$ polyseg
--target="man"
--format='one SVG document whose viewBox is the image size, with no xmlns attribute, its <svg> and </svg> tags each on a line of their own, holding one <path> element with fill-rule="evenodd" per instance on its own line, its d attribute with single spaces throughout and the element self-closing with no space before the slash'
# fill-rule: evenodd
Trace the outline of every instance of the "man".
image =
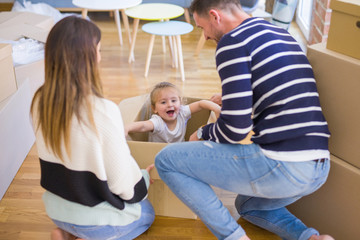
<svg viewBox="0 0 360 240">
<path fill-rule="evenodd" d="M 238 0 L 194 0 L 190 8 L 192 12 L 197 26 L 203 29 L 206 39 L 212 39 L 217 42 L 216 59 L 217 70 L 222 81 L 222 93 L 221 97 L 222 107 L 220 116 L 216 122 L 202 127 L 190 137 L 192 141 L 202 139 L 209 141 L 202 141 L 172 144 L 163 149 L 156 157 L 155 162 L 160 176 L 178 197 L 197 214 L 218 239 L 237 240 L 245 240 L 249 239 L 244 231 L 231 216 L 213 191 L 211 185 L 237 193 L 235 205 L 241 217 L 286 239 L 320 239 L 325 240 L 334 239 L 327 235 L 319 235 L 318 231 L 305 225 L 284 207 L 318 189 L 327 180 L 330 164 L 328 146 L 329 131 L 321 110 L 312 68 L 297 42 L 286 31 L 258 18 L 252 18 L 242 10 Z M 247 145 L 239 144 L 252 130 L 252 144 Z"/>
</svg>

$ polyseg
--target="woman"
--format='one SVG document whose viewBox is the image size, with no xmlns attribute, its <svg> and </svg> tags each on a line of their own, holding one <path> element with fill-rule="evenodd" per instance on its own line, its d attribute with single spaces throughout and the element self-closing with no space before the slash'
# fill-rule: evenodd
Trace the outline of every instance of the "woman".
<svg viewBox="0 0 360 240">
<path fill-rule="evenodd" d="M 45 207 L 48 215 L 58 227 L 51 234 L 52 239 L 73 239 L 77 238 L 94 239 L 133 239 L 148 229 L 154 220 L 154 211 L 146 196 L 150 181 L 149 172 L 154 166 L 150 165 L 146 170 L 140 170 L 132 156 L 126 143 L 123 124 L 120 112 L 116 104 L 103 98 L 98 66 L 101 59 L 100 52 L 100 42 L 101 34 L 99 28 L 89 21 L 74 16 L 65 18 L 57 23 L 50 32 L 45 47 L 45 82 L 35 94 L 32 104 L 31 109 L 41 167 L 41 184 L 46 190 L 43 196 Z"/>
</svg>

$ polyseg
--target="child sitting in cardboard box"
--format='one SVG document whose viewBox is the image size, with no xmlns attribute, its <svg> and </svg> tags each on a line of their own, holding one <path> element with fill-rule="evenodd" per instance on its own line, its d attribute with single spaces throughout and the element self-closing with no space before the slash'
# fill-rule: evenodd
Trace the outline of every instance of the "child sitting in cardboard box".
<svg viewBox="0 0 360 240">
<path fill-rule="evenodd" d="M 125 131 L 126 137 L 128 133 L 137 132 L 149 132 L 149 142 L 160 142 L 167 143 L 180 142 L 184 141 L 186 129 L 187 121 L 191 118 L 191 114 L 198 112 L 204 109 L 207 109 L 215 112 L 216 117 L 219 117 L 221 107 L 215 103 L 207 100 L 202 100 L 191 103 L 187 105 L 182 105 L 182 98 L 179 90 L 175 85 L 168 82 L 161 82 L 154 87 L 150 94 L 151 108 L 154 113 L 149 120 L 133 122 L 125 126 Z"/>
</svg>

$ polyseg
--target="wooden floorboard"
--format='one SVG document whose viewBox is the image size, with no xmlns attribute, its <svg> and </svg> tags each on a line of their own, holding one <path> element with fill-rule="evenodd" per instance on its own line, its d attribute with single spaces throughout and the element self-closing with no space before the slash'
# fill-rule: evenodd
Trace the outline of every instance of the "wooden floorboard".
<svg viewBox="0 0 360 240">
<path fill-rule="evenodd" d="M 126 98 L 148 93 L 154 84 L 161 81 L 168 81 L 177 85 L 182 91 L 185 96 L 208 98 L 221 90 L 219 78 L 215 68 L 214 54 L 215 50 L 215 43 L 211 42 L 206 43 L 199 56 L 193 56 L 201 31 L 197 28 L 191 33 L 182 37 L 186 81 L 182 83 L 179 71 L 171 67 L 169 51 L 165 55 L 162 51 L 160 38 L 156 38 L 148 78 L 144 78 L 145 60 L 150 36 L 140 30 L 136 39 L 135 56 L 135 63 L 128 64 L 129 45 L 123 28 L 124 45 L 120 46 L 114 20 L 105 13 L 90 13 L 90 17 L 102 30 L 102 52 L 101 73 L 105 97 L 117 103 Z M 34 145 L 29 153 L 0 203 L 0 240 L 36 240 L 45 240 L 50 239 L 50 232 L 55 226 L 47 216 L 41 198 L 44 191 L 40 186 L 40 172 L 36 146 Z M 137 239 L 146 240 L 212 240 L 216 239 L 200 220 L 174 218 L 157 216 L 151 228 Z M 252 239 L 259 240 L 274 240 L 280 238 L 241 219 L 239 221 Z M 225 191 L 217 189 L 219 195 L 232 214 L 236 215 L 233 205 L 235 195 Z"/>
</svg>

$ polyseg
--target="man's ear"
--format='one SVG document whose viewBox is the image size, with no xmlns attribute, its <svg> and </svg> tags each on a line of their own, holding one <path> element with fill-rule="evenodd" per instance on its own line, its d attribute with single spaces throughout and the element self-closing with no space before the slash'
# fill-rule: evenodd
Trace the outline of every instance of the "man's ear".
<svg viewBox="0 0 360 240">
<path fill-rule="evenodd" d="M 215 9 L 211 9 L 209 12 L 210 18 L 214 20 L 218 23 L 220 22 L 221 18 L 219 12 Z"/>
</svg>

